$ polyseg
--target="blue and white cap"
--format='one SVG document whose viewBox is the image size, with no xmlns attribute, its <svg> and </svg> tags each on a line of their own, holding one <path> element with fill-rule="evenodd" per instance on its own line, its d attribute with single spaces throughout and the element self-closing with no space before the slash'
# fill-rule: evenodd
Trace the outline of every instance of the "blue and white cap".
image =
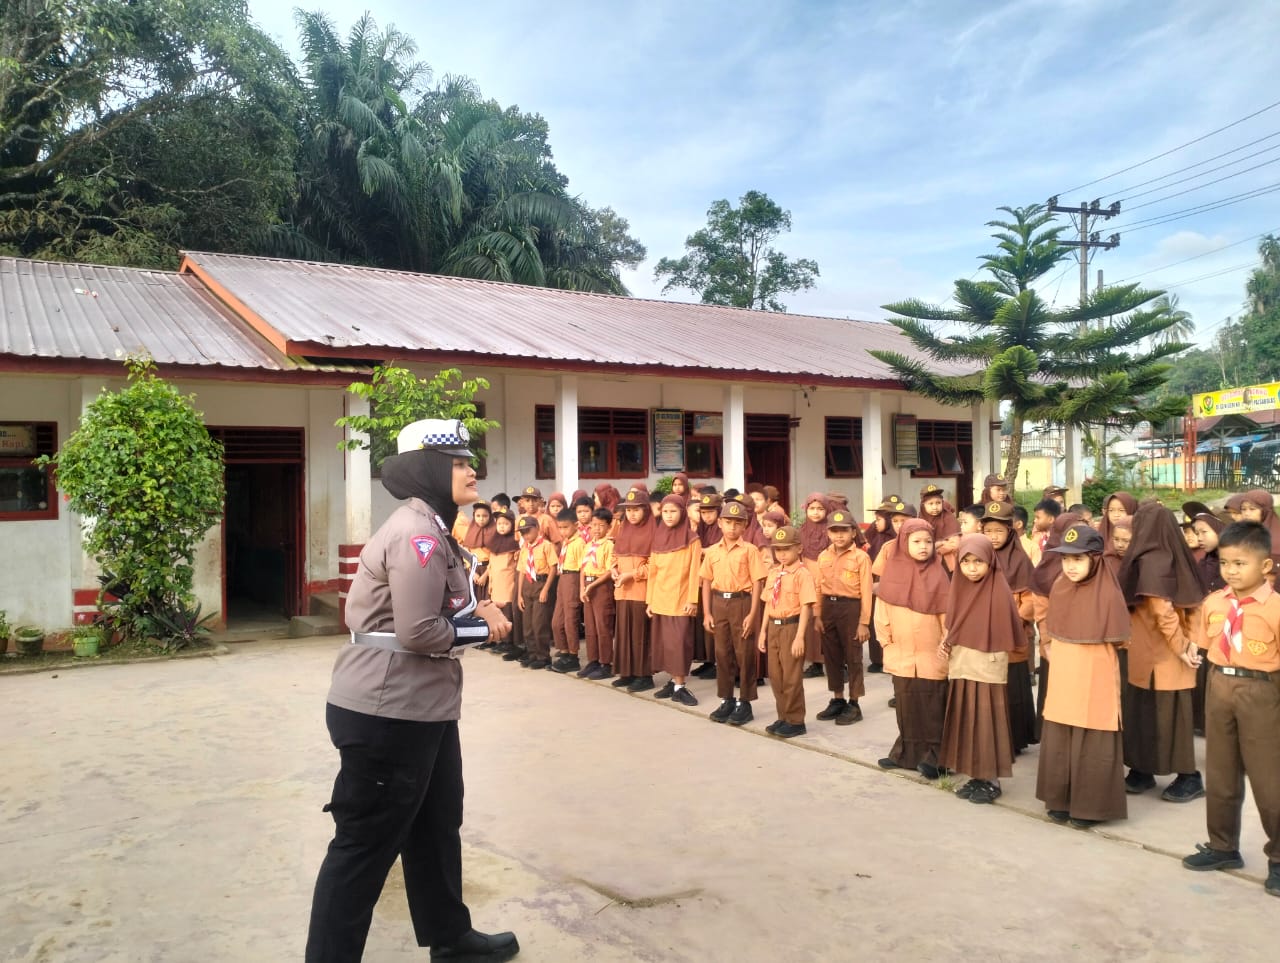
<svg viewBox="0 0 1280 963">
<path fill-rule="evenodd" d="M 401 454 L 416 450 L 435 450 L 457 457 L 473 458 L 475 454 L 469 449 L 470 439 L 469 433 L 462 421 L 455 419 L 423 419 L 409 424 L 400 431 L 397 438 L 397 451 Z"/>
</svg>

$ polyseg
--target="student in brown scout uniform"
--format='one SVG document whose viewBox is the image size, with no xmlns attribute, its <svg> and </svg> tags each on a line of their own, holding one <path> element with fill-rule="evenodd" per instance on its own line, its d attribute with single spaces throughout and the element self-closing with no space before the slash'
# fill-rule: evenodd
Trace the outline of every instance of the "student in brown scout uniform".
<svg viewBox="0 0 1280 963">
<path fill-rule="evenodd" d="M 583 605 L 588 663 L 576 675 L 591 680 L 605 680 L 613 677 L 615 622 L 615 598 L 613 581 L 610 574 L 613 566 L 613 541 L 607 536 L 613 525 L 613 514 L 608 508 L 596 509 L 590 525 L 590 538 L 584 546 L 582 562 L 580 599 Z"/>
<path fill-rule="evenodd" d="M 767 654 L 770 681 L 779 718 L 765 729 L 769 734 L 788 739 L 806 733 L 803 670 L 805 647 L 805 631 L 816 602 L 816 591 L 812 577 L 801 561 L 801 543 L 799 531 L 791 526 L 782 526 L 774 532 L 770 543 L 776 562 L 766 577 L 764 615 L 757 646 L 759 652 Z"/>
<path fill-rule="evenodd" d="M 1195 756 L 1192 696 L 1200 657 L 1191 637 L 1200 606 L 1207 593 L 1194 560 L 1170 511 L 1153 500 L 1140 503 L 1133 518 L 1133 538 L 1118 572 L 1118 581 L 1131 612 L 1132 630 L 1128 648 L 1123 738 L 1125 763 L 1131 768 L 1125 779 L 1126 792 L 1137 794 L 1156 787 L 1155 776 L 1176 773 L 1178 777 L 1162 792 L 1164 801 L 1187 802 L 1205 795 Z"/>
<path fill-rule="evenodd" d="M 578 655 L 580 644 L 579 629 L 582 612 L 580 588 L 580 572 L 585 544 L 579 534 L 576 514 L 570 509 L 563 509 L 556 520 L 561 538 L 556 569 L 557 579 L 552 625 L 553 642 L 561 653 L 549 668 L 559 673 L 576 672 L 582 668 Z"/>
<path fill-rule="evenodd" d="M 1246 774 L 1267 839 L 1264 851 L 1270 865 L 1264 891 L 1280 897 L 1280 598 L 1269 580 L 1275 546 L 1263 525 L 1245 522 L 1226 527 L 1219 538 L 1220 569 L 1228 587 L 1207 597 L 1197 621 L 1196 641 L 1211 663 L 1206 709 L 1206 812 L 1209 840 L 1182 861 L 1185 868 L 1200 871 L 1243 867 L 1239 843 Z"/>
<path fill-rule="evenodd" d="M 1042 492 L 1042 499 L 1057 501 L 1062 508 L 1065 511 L 1067 506 L 1066 497 L 1068 489 L 1055 485 L 1051 485 L 1044 488 Z"/>
<path fill-rule="evenodd" d="M 872 565 L 873 582 L 878 580 L 876 564 L 883 549 L 893 542 L 896 536 L 892 521 L 896 506 L 902 503 L 897 495 L 889 495 L 874 511 L 874 519 L 866 534 L 867 542 L 866 550 Z M 866 605 L 870 605 L 870 637 L 868 649 L 868 664 L 866 669 L 868 673 L 883 673 L 883 653 L 875 631 L 874 612 L 876 602 L 874 594 Z"/>
<path fill-rule="evenodd" d="M 946 617 L 946 635 L 938 649 L 939 658 L 948 664 L 948 694 L 939 763 L 942 767 L 971 776 L 970 780 L 955 793 L 975 804 L 990 804 L 1002 794 L 998 779 L 1011 776 L 1014 756 L 1010 730 L 1006 686 L 1009 653 L 1028 647 L 1020 615 L 989 538 L 980 534 L 963 536 L 957 551 L 957 570 L 950 587 Z"/>
<path fill-rule="evenodd" d="M 701 560 L 701 546 L 687 521 L 684 501 L 679 495 L 668 495 L 663 499 L 661 517 L 653 537 L 646 588 L 646 613 L 649 617 L 654 669 L 670 674 L 670 679 L 654 696 L 658 699 L 669 699 L 687 706 L 696 706 L 699 702 L 685 686 L 693 654 L 693 619 L 697 613 L 699 594 L 698 572 Z"/>
<path fill-rule="evenodd" d="M 832 720 L 839 725 L 850 725 L 862 720 L 862 711 L 858 701 L 865 693 L 862 644 L 870 639 L 869 622 L 871 615 L 872 581 L 870 560 L 863 550 L 854 545 L 855 522 L 847 509 L 837 509 L 829 515 L 827 525 L 830 544 L 818 557 L 819 578 L 814 618 L 822 641 L 828 689 L 832 695 L 827 707 L 815 716 L 822 721 Z M 848 699 L 844 699 L 846 670 L 848 675 Z"/>
<path fill-rule="evenodd" d="M 695 531 L 704 553 L 721 539 L 720 513 L 723 502 L 722 496 L 713 491 L 701 491 L 692 501 L 690 509 L 696 520 Z M 709 614 L 707 607 L 707 599 L 704 595 L 700 600 L 694 627 L 694 659 L 703 663 L 690 673 L 697 678 L 710 678 L 716 676 L 716 642 L 704 627 Z"/>
<path fill-rule="evenodd" d="M 623 518 L 614 541 L 614 565 L 611 573 L 615 586 L 616 611 L 615 668 L 618 674 L 612 685 L 633 692 L 645 691 L 653 688 L 649 622 L 645 609 L 648 567 L 656 524 L 649 507 L 648 490 L 632 488 L 621 501 Z"/>
<path fill-rule="evenodd" d="M 759 611 L 761 585 L 767 573 L 759 549 L 743 540 L 750 509 L 744 503 L 733 501 L 722 505 L 719 524 L 723 537 L 704 550 L 699 572 L 704 610 L 704 630 L 714 645 L 717 689 L 721 704 L 709 716 L 711 721 L 741 726 L 753 718 L 752 704 L 757 694 L 757 673 L 753 631 Z M 734 699 L 735 681 L 739 687 L 739 699 Z"/>
<path fill-rule="evenodd" d="M 509 508 L 501 507 L 492 511 L 494 533 L 488 545 L 490 559 L 485 574 L 489 597 L 514 624 L 513 617 L 516 604 L 517 570 L 520 540 L 516 535 L 514 519 Z M 509 641 L 500 643 L 492 648 L 493 653 L 504 656 L 517 652 L 518 646 Z"/>
<path fill-rule="evenodd" d="M 1137 498 L 1127 491 L 1120 491 L 1107 496 L 1103 501 L 1102 510 L 1097 529 L 1103 536 L 1105 546 L 1109 549 L 1112 547 L 1112 530 L 1115 523 L 1126 516 L 1132 516 L 1137 508 Z"/>
<path fill-rule="evenodd" d="M 1045 804 L 1049 819 L 1086 829 L 1102 821 L 1126 818 L 1120 707 L 1119 662 L 1115 651 L 1130 637 L 1130 620 L 1123 594 L 1102 563 L 1103 541 L 1101 534 L 1082 522 L 1065 531 L 1060 544 L 1046 549 L 1046 556 L 1060 556 L 1062 572 L 1051 590 L 1042 646 L 1048 647 L 1054 667 L 1045 704 L 1036 795 Z"/>
<path fill-rule="evenodd" d="M 984 505 L 994 501 L 1013 501 L 1009 493 L 1009 481 L 1003 474 L 988 474 L 984 480 L 984 485 L 979 503 Z"/>
<path fill-rule="evenodd" d="M 1273 495 L 1262 489 L 1254 489 L 1244 493 L 1240 503 L 1240 520 L 1255 522 L 1266 528 L 1272 540 L 1273 550 L 1272 554 L 1273 572 L 1280 567 L 1280 517 L 1275 512 Z"/>
<path fill-rule="evenodd" d="M 960 523 L 954 510 L 948 508 L 942 489 L 934 484 L 928 484 L 921 489 L 921 500 L 918 516 L 929 524 L 933 532 L 936 552 L 949 572 L 955 572 L 955 554 L 961 534 Z"/>
<path fill-rule="evenodd" d="M 553 544 L 542 535 L 537 518 L 526 514 L 519 520 L 518 527 L 522 540 L 518 568 L 521 589 L 518 600 L 525 637 L 526 653 L 519 661 L 528 668 L 537 670 L 549 668 L 550 657 L 552 610 L 549 600 L 550 578 L 556 568 L 557 552 Z"/>
<path fill-rule="evenodd" d="M 458 540 L 460 545 L 470 551 L 476 559 L 476 566 L 472 573 L 476 588 L 478 598 L 488 598 L 487 577 L 487 569 L 490 556 L 489 545 L 496 531 L 493 524 L 491 508 L 488 503 L 481 501 L 476 503 L 472 510 L 472 522 L 467 526 L 462 538 Z M 463 513 L 459 512 L 459 518 L 463 518 Z"/>
<path fill-rule="evenodd" d="M 1039 664 L 1037 670 L 1037 733 L 1041 733 L 1050 672 L 1047 639 L 1044 623 L 1049 611 L 1049 597 L 1062 569 L 1062 555 L 1048 550 L 1061 544 L 1065 532 L 1074 525 L 1082 522 L 1081 515 L 1069 512 L 1055 517 L 1047 536 L 1044 549 L 1031 575 L 1031 588 L 1033 596 L 1033 608 L 1039 640 Z"/>
<path fill-rule="evenodd" d="M 949 586 L 945 570 L 934 552 L 932 532 L 929 525 L 921 519 L 908 519 L 902 524 L 877 588 L 876 629 L 884 650 L 885 670 L 893 675 L 896 711 L 899 735 L 889 754 L 878 762 L 885 769 L 914 768 L 931 780 L 939 777 L 938 759 L 947 697 L 946 667 L 937 660 L 937 649 L 942 638 Z"/>
<path fill-rule="evenodd" d="M 1227 587 L 1222 577 L 1218 549 L 1220 536 L 1227 524 L 1222 518 L 1212 513 L 1206 505 L 1198 502 L 1189 502 L 1183 504 L 1183 511 L 1191 518 L 1204 554 L 1198 563 L 1201 579 L 1206 588 L 1206 596 Z M 1193 722 L 1195 735 L 1205 735 L 1205 702 L 1210 662 L 1203 657 L 1197 669 L 1196 687 L 1193 691 Z"/>
<path fill-rule="evenodd" d="M 831 506 L 825 495 L 815 491 L 807 497 L 803 506 L 805 519 L 799 529 L 801 540 L 802 560 L 816 586 L 819 579 L 817 558 L 829 543 L 826 527 L 826 521 Z M 806 658 L 810 663 L 804 674 L 804 678 L 815 678 L 824 675 L 822 641 L 814 619 L 808 626 L 805 640 Z"/>
<path fill-rule="evenodd" d="M 1032 565 L 1014 531 L 1012 523 L 1014 506 L 1006 502 L 991 502 L 986 505 L 981 531 L 993 547 L 997 564 L 1008 584 L 1023 623 L 1023 636 L 1028 642 L 1033 638 L 1034 600 L 1031 590 Z M 1035 699 L 1032 688 L 1029 645 L 1020 645 L 1010 650 L 1005 692 L 1008 700 L 1011 739 L 1015 757 L 1038 740 Z"/>
</svg>

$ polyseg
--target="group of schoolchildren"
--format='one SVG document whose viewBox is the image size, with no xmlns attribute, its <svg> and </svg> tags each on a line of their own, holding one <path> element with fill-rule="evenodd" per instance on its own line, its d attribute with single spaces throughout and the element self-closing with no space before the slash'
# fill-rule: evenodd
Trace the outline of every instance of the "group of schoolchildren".
<svg viewBox="0 0 1280 963">
<path fill-rule="evenodd" d="M 696 707 L 687 679 L 715 677 L 719 702 L 709 719 L 738 727 L 750 721 L 758 687 L 768 677 L 779 717 L 766 731 L 783 739 L 806 733 L 804 678 L 825 675 L 831 700 L 814 718 L 846 726 L 861 721 L 866 671 L 891 674 L 898 735 L 880 767 L 914 770 L 933 780 L 952 772 L 970 776 L 955 794 L 978 805 L 996 800 L 1017 756 L 1031 744 L 1040 744 L 1036 792 L 1052 820 L 1083 828 L 1127 816 L 1126 796 L 1155 789 L 1157 776 L 1173 776 L 1160 798 L 1179 804 L 1206 796 L 1209 841 L 1182 862 L 1190 870 L 1229 869 L 1244 865 L 1238 849 L 1246 772 L 1267 837 L 1268 893 L 1280 896 L 1280 598 L 1271 588 L 1280 554 L 1280 524 L 1269 492 L 1234 495 L 1219 512 L 1188 502 L 1182 521 L 1158 502 L 1119 492 L 1107 496 L 1096 521 L 1084 505 L 1067 505 L 1064 488 L 1048 487 L 1031 515 L 1012 501 L 1006 478 L 987 476 L 980 503 L 956 512 L 937 485 L 924 486 L 918 506 L 889 495 L 864 529 L 840 495 L 813 493 L 801 506 L 802 523 L 795 527 L 772 486 L 749 485 L 744 492 L 694 488 L 678 474 L 668 495 L 604 485 L 568 498 L 526 487 L 512 506 L 505 495 L 479 505 L 454 534 L 477 558 L 475 581 L 514 621 L 512 641 L 488 647 L 507 661 L 595 680 Z M 1194 734 L 1206 735 L 1206 774 L 1197 771 Z"/>
</svg>

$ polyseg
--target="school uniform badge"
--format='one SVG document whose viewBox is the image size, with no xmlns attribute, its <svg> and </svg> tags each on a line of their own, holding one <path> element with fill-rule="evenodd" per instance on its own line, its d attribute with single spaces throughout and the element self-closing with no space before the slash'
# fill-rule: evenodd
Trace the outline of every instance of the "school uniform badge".
<svg viewBox="0 0 1280 963">
<path fill-rule="evenodd" d="M 419 560 L 421 567 L 426 567 L 438 545 L 438 540 L 431 536 L 422 535 L 410 537 L 411 543 Z"/>
</svg>

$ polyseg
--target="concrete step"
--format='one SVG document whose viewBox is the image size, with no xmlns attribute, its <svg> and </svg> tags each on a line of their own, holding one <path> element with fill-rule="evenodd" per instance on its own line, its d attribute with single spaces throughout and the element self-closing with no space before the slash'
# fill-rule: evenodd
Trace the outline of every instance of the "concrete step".
<svg viewBox="0 0 1280 963">
<path fill-rule="evenodd" d="M 296 616 L 290 620 L 288 634 L 289 638 L 298 638 L 339 634 L 342 630 L 335 611 L 332 615 L 327 614 Z"/>
<path fill-rule="evenodd" d="M 335 591 L 310 594 L 309 599 L 309 609 L 311 615 L 332 615 L 336 620 L 339 610 L 339 593 Z"/>
</svg>

